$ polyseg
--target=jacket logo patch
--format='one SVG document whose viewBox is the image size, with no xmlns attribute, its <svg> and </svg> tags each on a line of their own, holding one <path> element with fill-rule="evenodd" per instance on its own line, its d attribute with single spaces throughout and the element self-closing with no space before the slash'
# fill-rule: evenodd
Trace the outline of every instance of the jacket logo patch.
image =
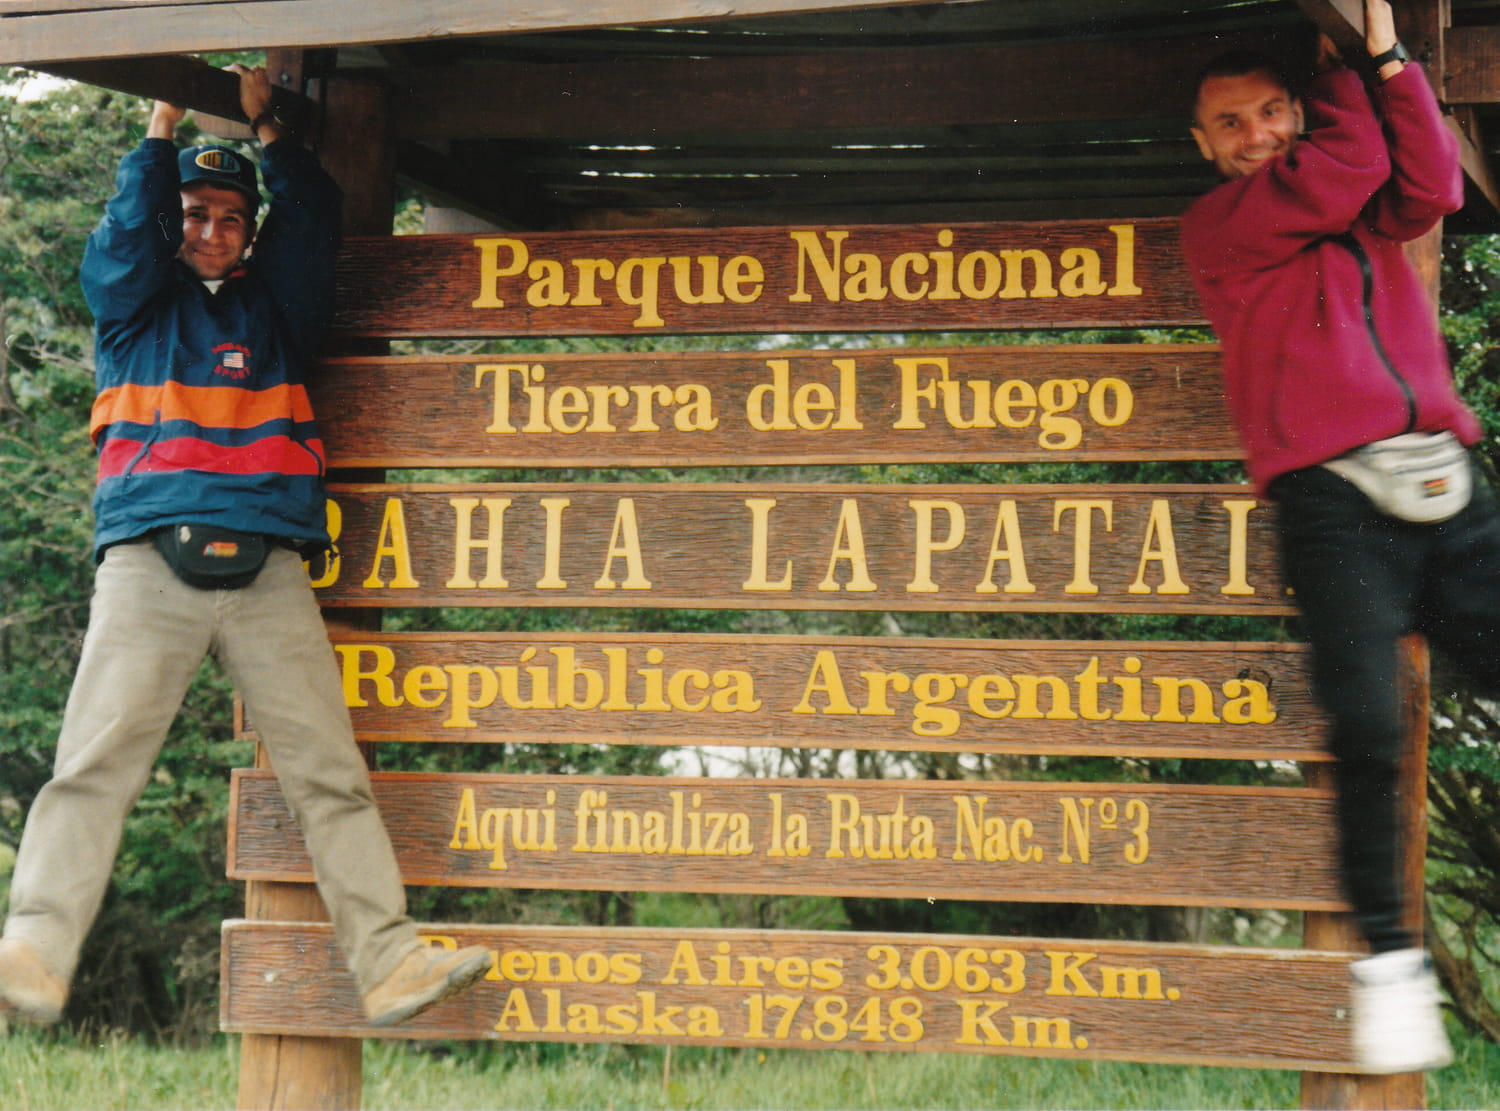
<svg viewBox="0 0 1500 1111">
<path fill-rule="evenodd" d="M 214 369 L 215 374 L 237 380 L 248 378 L 251 373 L 250 363 L 251 353 L 248 348 L 236 343 L 225 343 L 214 347 L 213 352 L 218 358 L 218 363 Z"/>
</svg>

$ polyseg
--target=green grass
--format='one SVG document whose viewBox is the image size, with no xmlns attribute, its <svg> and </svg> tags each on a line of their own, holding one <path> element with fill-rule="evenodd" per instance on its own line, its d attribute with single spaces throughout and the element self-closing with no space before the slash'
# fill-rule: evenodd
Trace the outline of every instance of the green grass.
<svg viewBox="0 0 1500 1111">
<path fill-rule="evenodd" d="M 817 1109 L 1194 1108 L 1287 1108 L 1299 1105 L 1298 1078 L 1294 1073 L 918 1053 L 783 1052 L 678 1050 L 619 1046 L 437 1045 L 391 1041 L 366 1044 L 363 1106 L 371 1111 L 411 1108 L 644 1109 Z M 204 1049 L 161 1049 L 123 1038 L 83 1040 L 73 1035 L 17 1028 L 0 1039 L 0 1111 L 231 1108 L 237 1103 L 238 1041 L 225 1036 Z M 1456 1065 L 1430 1076 L 1427 1095 L 1431 1108 L 1500 1109 L 1500 1048 L 1486 1040 L 1458 1037 Z"/>
</svg>

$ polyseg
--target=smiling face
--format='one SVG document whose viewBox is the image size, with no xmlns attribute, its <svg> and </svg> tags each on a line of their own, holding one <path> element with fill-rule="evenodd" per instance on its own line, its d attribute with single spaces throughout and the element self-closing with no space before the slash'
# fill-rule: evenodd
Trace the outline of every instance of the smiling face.
<svg viewBox="0 0 1500 1111">
<path fill-rule="evenodd" d="M 200 280 L 211 281 L 224 278 L 240 264 L 254 235 L 254 219 L 249 200 L 239 191 L 202 183 L 185 187 L 182 192 L 184 241 L 177 255 Z"/>
<path fill-rule="evenodd" d="M 1276 156 L 1290 153 L 1304 124 L 1301 104 L 1270 74 L 1260 69 L 1240 75 L 1210 76 L 1200 86 L 1192 132 L 1202 156 L 1213 163 L 1224 178 L 1235 179 L 1251 175 Z"/>
</svg>

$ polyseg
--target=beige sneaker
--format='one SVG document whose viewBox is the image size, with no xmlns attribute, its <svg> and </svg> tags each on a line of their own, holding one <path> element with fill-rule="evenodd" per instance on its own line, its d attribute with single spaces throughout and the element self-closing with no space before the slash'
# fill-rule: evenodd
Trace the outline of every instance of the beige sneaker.
<svg viewBox="0 0 1500 1111">
<path fill-rule="evenodd" d="M 466 989 L 490 969 L 491 953 L 481 945 L 453 951 L 424 946 L 413 951 L 378 985 L 363 997 L 368 1022 L 377 1027 L 389 1026 L 408 1020 L 433 1005 Z"/>
<path fill-rule="evenodd" d="M 38 1024 L 52 1024 L 59 1021 L 68 995 L 68 984 L 48 970 L 31 944 L 19 938 L 0 939 L 0 1009 L 11 1008 L 23 1019 Z"/>
</svg>

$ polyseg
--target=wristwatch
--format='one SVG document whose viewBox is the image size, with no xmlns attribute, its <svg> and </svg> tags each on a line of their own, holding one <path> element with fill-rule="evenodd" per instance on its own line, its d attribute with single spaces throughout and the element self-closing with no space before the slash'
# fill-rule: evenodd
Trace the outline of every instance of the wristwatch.
<svg viewBox="0 0 1500 1111">
<path fill-rule="evenodd" d="M 273 124 L 285 130 L 287 126 L 276 109 L 272 108 L 257 115 L 250 123 L 251 131 L 258 131 L 262 125 Z"/>
<path fill-rule="evenodd" d="M 1389 49 L 1371 58 L 1371 64 L 1377 72 L 1382 66 L 1393 61 L 1398 61 L 1405 63 L 1411 60 L 1409 53 L 1403 45 L 1398 41 Z"/>
</svg>

